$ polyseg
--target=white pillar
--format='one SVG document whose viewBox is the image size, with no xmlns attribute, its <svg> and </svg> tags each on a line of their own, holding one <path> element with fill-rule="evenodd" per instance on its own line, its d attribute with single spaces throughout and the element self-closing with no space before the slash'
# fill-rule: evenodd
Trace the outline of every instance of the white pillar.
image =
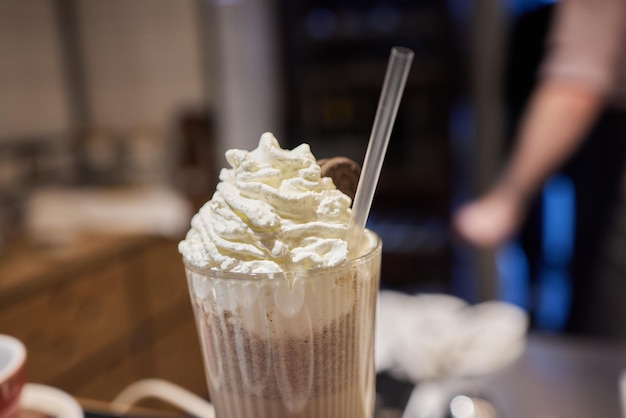
<svg viewBox="0 0 626 418">
<path fill-rule="evenodd" d="M 275 30 L 276 26 L 273 3 L 266 0 L 209 0 L 208 17 L 214 43 L 212 63 L 215 80 L 214 110 L 217 117 L 217 133 L 218 157 L 228 148 L 255 149 L 262 132 L 273 131 L 280 140 L 281 119 L 278 50 Z"/>
</svg>

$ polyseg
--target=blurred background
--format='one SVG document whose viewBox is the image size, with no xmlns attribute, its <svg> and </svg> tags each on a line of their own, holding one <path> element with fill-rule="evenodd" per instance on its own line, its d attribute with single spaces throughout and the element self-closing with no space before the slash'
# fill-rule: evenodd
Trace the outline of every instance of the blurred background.
<svg viewBox="0 0 626 418">
<path fill-rule="evenodd" d="M 121 381 L 150 370 L 171 370 L 191 354 L 173 348 L 183 332 L 194 335 L 193 325 L 176 323 L 189 319 L 182 267 L 175 244 L 186 230 L 191 213 L 212 194 L 226 148 L 255 148 L 261 133 L 272 130 L 285 148 L 308 142 L 317 158 L 343 155 L 362 162 L 392 45 L 413 48 L 415 56 L 388 152 L 369 225 L 384 238 L 383 287 L 413 292 L 445 292 L 473 302 L 500 298 L 528 309 L 536 328 L 560 332 L 567 317 L 569 286 L 566 261 L 546 275 L 533 276 L 542 245 L 513 242 L 495 251 L 480 251 L 458 242 L 450 228 L 450 215 L 459 204 L 485 190 L 497 176 L 519 113 L 534 82 L 553 2 L 542 0 L 419 0 L 129 0 L 4 0 L 0 2 L 0 302 L 0 332 L 14 333 L 35 347 L 62 353 L 65 364 L 50 372 L 35 371 L 35 378 L 93 397 L 109 397 L 115 388 L 89 380 L 83 370 L 111 370 Z M 29 328 L 15 321 L 57 310 L 60 318 L 82 318 L 89 327 L 123 305 L 118 323 L 129 323 L 123 331 L 88 330 L 79 339 L 69 332 L 54 336 L 39 319 Z M 571 247 L 571 190 L 557 181 L 545 193 L 547 217 L 559 218 L 551 249 Z M 204 388 L 203 378 L 189 383 L 183 369 L 173 374 L 189 387 Z M 93 288 L 116 295 L 120 300 L 102 304 Z M 108 336 L 87 349 L 83 340 L 90 333 Z M 166 366 L 157 350 L 174 350 Z"/>
<path fill-rule="evenodd" d="M 393 135 L 369 226 L 383 236 L 386 254 L 385 279 L 388 285 L 453 292 L 471 300 L 493 297 L 498 293 L 497 272 L 490 270 L 490 257 L 453 247 L 448 222 L 451 209 L 490 184 L 500 162 L 506 126 L 506 34 L 520 16 L 548 9 L 543 1 L 498 2 L 428 1 L 206 1 L 182 0 L 89 1 L 39 0 L 26 2 L 4 1 L 0 6 L 0 229 L 6 247 L 18 227 L 28 224 L 27 213 L 43 216 L 38 205 L 29 213 L 27 203 L 41 188 L 88 186 L 108 188 L 127 186 L 168 187 L 198 202 L 210 197 L 226 148 L 254 148 L 261 132 L 273 131 L 286 148 L 307 141 L 318 158 L 342 154 L 362 162 L 391 46 L 399 44 L 413 49 L 416 55 Z M 516 48 L 540 52 L 548 20 L 533 27 Z M 533 62 L 523 61 L 526 79 L 517 85 L 517 95 L 529 94 L 533 81 Z M 519 282 L 517 292 L 530 292 Z"/>
</svg>

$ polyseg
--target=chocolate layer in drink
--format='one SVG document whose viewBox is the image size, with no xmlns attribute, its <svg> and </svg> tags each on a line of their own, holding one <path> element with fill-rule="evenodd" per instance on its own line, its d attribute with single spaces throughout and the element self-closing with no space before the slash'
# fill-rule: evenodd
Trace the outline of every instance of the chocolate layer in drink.
<svg viewBox="0 0 626 418">
<path fill-rule="evenodd" d="M 265 311 L 265 319 L 253 328 L 243 323 L 245 315 L 228 309 L 221 310 L 197 297 L 194 303 L 198 320 L 199 332 L 204 351 L 209 392 L 219 418 L 368 418 L 372 415 L 374 375 L 371 353 L 373 345 L 373 334 L 371 324 L 374 319 L 374 308 L 377 288 L 377 264 L 369 277 L 360 283 L 357 275 L 349 275 L 339 280 L 340 295 L 345 295 L 348 289 L 351 294 L 347 307 L 329 297 L 327 302 L 312 303 L 307 299 L 298 315 L 299 326 L 283 325 L 290 319 L 260 306 L 253 316 L 257 319 Z M 336 310 L 325 317 L 333 319 L 324 324 L 316 319 L 319 312 Z M 376 282 L 372 287 L 371 279 Z"/>
</svg>

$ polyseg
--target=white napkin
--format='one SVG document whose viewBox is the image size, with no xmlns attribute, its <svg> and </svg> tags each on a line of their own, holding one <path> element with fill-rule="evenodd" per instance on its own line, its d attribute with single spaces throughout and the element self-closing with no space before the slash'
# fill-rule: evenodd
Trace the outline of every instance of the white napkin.
<svg viewBox="0 0 626 418">
<path fill-rule="evenodd" d="M 442 294 L 428 294 L 412 295 L 391 291 L 381 291 L 376 334 L 376 372 L 386 371 L 397 378 L 418 384 L 413 393 L 403 417 L 432 418 L 444 416 L 449 400 L 463 388 L 467 389 L 471 379 L 492 373 L 508 365 L 520 356 L 525 345 L 528 317 L 525 311 L 509 303 L 493 301 L 470 305 L 458 298 Z"/>
</svg>

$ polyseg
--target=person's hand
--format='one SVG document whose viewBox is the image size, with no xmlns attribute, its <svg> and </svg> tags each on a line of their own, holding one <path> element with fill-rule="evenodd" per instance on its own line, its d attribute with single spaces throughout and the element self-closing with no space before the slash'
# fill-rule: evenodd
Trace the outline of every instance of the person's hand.
<svg viewBox="0 0 626 418">
<path fill-rule="evenodd" d="M 517 231 L 523 221 L 525 213 L 525 199 L 519 194 L 504 186 L 497 186 L 484 196 L 461 207 L 454 216 L 454 227 L 461 238 L 476 246 L 487 248 L 495 247 L 503 243 Z"/>
</svg>

